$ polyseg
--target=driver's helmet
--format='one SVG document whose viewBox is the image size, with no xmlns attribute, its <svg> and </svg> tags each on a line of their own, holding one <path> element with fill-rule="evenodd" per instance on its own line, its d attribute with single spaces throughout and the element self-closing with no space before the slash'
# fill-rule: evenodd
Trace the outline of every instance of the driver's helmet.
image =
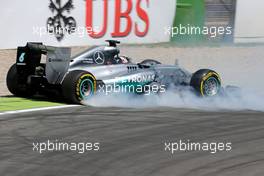
<svg viewBox="0 0 264 176">
<path fill-rule="evenodd" d="M 124 56 L 120 56 L 119 58 L 120 58 L 122 64 L 126 64 L 129 63 L 129 59 L 128 58 Z"/>
<path fill-rule="evenodd" d="M 130 59 L 128 57 L 124 56 L 115 56 L 115 60 L 116 64 L 126 64 L 130 62 Z"/>
</svg>

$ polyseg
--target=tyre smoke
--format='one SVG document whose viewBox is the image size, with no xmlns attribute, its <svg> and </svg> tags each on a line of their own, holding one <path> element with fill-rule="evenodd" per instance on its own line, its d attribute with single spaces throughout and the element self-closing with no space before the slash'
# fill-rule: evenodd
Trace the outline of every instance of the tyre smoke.
<svg viewBox="0 0 264 176">
<path fill-rule="evenodd" d="M 145 95 L 125 94 L 121 94 L 101 95 L 97 95 L 85 102 L 86 105 L 100 107 L 112 107 L 135 108 L 148 108 L 163 107 L 180 108 L 197 109 L 211 111 L 229 110 L 233 110 L 238 111 L 243 110 L 264 111 L 264 106 L 263 99 L 264 101 L 264 96 L 257 92 L 248 90 L 236 90 L 231 92 L 227 92 L 223 95 L 215 97 L 205 98 L 199 97 L 193 93 L 192 89 L 183 89 L 185 90 L 175 91 L 170 90 L 158 95 Z"/>
</svg>

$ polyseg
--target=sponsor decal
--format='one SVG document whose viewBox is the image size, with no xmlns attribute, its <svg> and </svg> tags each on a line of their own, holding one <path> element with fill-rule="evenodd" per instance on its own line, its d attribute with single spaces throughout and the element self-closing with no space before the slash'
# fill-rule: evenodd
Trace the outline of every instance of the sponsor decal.
<svg viewBox="0 0 264 176">
<path fill-rule="evenodd" d="M 101 51 L 97 51 L 95 52 L 93 58 L 94 56 L 94 62 L 97 64 L 103 64 L 105 61 L 105 56 L 104 55 Z"/>
<path fill-rule="evenodd" d="M 142 7 L 143 3 L 148 7 L 149 5 L 149 0 L 135 0 L 137 1 L 129 0 L 125 1 L 119 0 L 114 0 L 114 21 L 113 28 L 111 32 L 111 37 L 126 37 L 132 32 L 139 37 L 143 37 L 147 34 L 149 30 L 150 22 L 147 10 Z M 54 16 L 48 18 L 46 26 L 47 28 L 47 32 L 55 35 L 55 36 L 58 41 L 62 41 L 66 34 L 71 34 L 77 31 L 77 24 L 75 19 L 71 16 L 67 16 L 67 13 L 69 13 L 74 9 L 73 0 L 69 0 L 63 4 L 61 0 L 50 0 L 49 7 Z M 102 38 L 107 32 L 108 28 L 109 10 L 109 4 L 108 0 L 103 0 L 99 2 L 102 3 L 102 8 L 98 11 L 94 11 L 94 0 L 86 0 L 86 14 L 84 14 L 86 18 L 86 24 L 85 28 L 88 32 L 87 31 L 87 35 L 92 38 Z M 93 15 L 102 15 L 102 26 L 93 26 Z M 137 15 L 144 25 L 139 25 L 138 22 L 133 19 L 131 14 L 134 10 Z M 97 14 L 101 12 L 103 14 Z M 123 24 L 126 24 L 124 28 Z"/>
<path fill-rule="evenodd" d="M 115 0 L 115 5 L 114 24 L 114 28 L 110 35 L 113 37 L 125 37 L 129 35 L 132 30 L 132 28 L 135 28 L 135 32 L 134 30 L 135 35 L 139 37 L 143 37 L 148 33 L 149 29 L 150 22 L 148 14 L 145 8 L 144 10 L 141 5 L 146 2 L 148 8 L 149 6 L 149 0 L 135 0 L 137 1 L 128 0 L 124 1 L 120 0 Z M 99 38 L 103 37 L 106 33 L 107 29 L 108 15 L 108 0 L 103 0 L 103 14 L 99 14 L 99 15 L 103 15 L 103 19 L 102 26 L 100 30 L 96 32 L 94 31 L 90 33 L 89 34 L 90 37 L 95 38 Z M 93 0 L 86 0 L 86 26 L 87 28 L 96 29 L 93 26 L 93 13 Z M 132 10 L 136 11 L 138 17 L 145 23 L 145 27 L 141 28 L 139 27 L 138 23 L 133 21 L 131 14 Z M 121 30 L 121 20 L 127 21 L 126 22 L 126 24 L 125 29 Z M 133 2 L 137 2 L 134 5 Z M 127 7 L 123 9 L 121 7 Z M 132 8 L 135 7 L 135 9 Z"/>
</svg>

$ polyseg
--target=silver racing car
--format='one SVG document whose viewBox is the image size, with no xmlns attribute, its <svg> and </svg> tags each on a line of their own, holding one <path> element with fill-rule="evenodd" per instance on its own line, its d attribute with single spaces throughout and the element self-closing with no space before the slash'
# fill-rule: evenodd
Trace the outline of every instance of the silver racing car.
<svg viewBox="0 0 264 176">
<path fill-rule="evenodd" d="M 170 88 L 185 87 L 190 87 L 197 96 L 206 97 L 216 96 L 221 93 L 221 82 L 219 74 L 212 70 L 208 69 L 201 69 L 194 73 L 189 72 L 177 65 L 165 65 L 156 60 L 151 59 L 147 59 L 139 63 L 132 63 L 130 58 L 126 56 L 119 56 L 120 51 L 117 45 L 121 42 L 113 40 L 107 40 L 108 46 L 97 46 L 90 48 L 74 57 L 71 57 L 71 53 L 70 48 L 46 46 L 41 43 L 29 43 L 24 47 L 18 47 L 17 52 L 17 58 L 16 62 L 9 70 L 7 76 L 7 86 L 10 92 L 17 96 L 28 97 L 37 94 L 49 94 L 56 93 L 56 95 L 61 94 L 68 102 L 80 104 L 85 100 L 89 101 L 90 97 L 98 93 L 108 93 L 112 91 L 126 92 L 140 94 L 145 94 L 150 92 L 159 93 L 163 92 Z M 42 55 L 46 55 L 44 62 Z"/>
</svg>

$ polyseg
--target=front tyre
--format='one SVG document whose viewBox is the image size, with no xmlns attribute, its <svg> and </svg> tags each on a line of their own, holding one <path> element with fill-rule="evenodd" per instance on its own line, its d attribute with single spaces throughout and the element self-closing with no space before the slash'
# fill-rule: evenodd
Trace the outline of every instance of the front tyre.
<svg viewBox="0 0 264 176">
<path fill-rule="evenodd" d="M 76 104 L 82 104 L 82 102 L 88 99 L 92 96 L 93 96 L 96 91 L 96 81 L 95 77 L 91 74 L 87 72 L 78 70 L 74 71 L 73 71 L 67 74 L 62 84 L 62 89 L 63 95 L 68 101 L 68 102 Z"/>
<path fill-rule="evenodd" d="M 219 75 L 215 71 L 208 69 L 201 69 L 194 73 L 191 79 L 191 83 L 190 84 L 195 90 L 198 95 L 204 97 L 212 97 L 218 95 L 221 91 L 221 80 Z"/>
</svg>

